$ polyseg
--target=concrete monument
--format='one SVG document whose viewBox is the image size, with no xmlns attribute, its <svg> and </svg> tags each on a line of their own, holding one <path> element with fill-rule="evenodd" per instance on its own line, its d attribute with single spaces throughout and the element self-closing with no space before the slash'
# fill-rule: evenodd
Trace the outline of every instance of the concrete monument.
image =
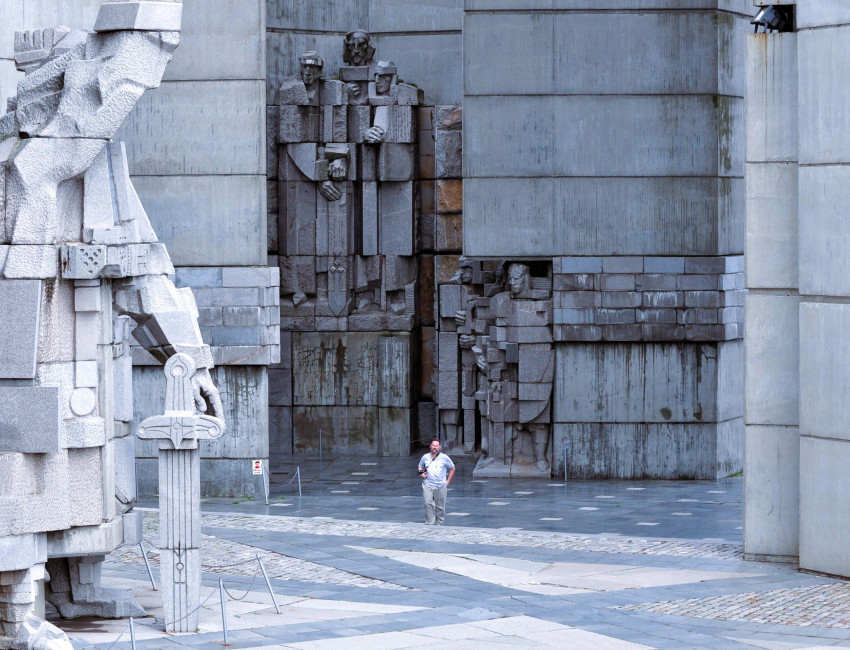
<svg viewBox="0 0 850 650">
<path fill-rule="evenodd" d="M 410 444 L 410 364 L 410 335 L 415 320 L 417 267 L 415 253 L 416 200 L 415 183 L 417 162 L 415 109 L 419 100 L 418 88 L 398 81 L 396 65 L 388 61 L 371 62 L 375 51 L 366 32 L 358 29 L 347 34 L 343 44 L 345 64 L 339 71 L 339 79 L 329 79 L 322 56 L 311 50 L 299 56 L 300 72 L 286 79 L 279 89 L 279 245 L 281 273 L 281 313 L 283 330 L 292 330 L 293 383 L 304 382 L 295 392 L 304 396 L 294 416 L 295 448 L 318 451 L 318 429 L 330 432 L 328 443 L 342 450 L 343 438 L 360 450 L 407 454 Z M 356 367 L 378 365 L 381 354 L 403 378 L 383 396 L 371 386 L 361 398 L 345 376 Z M 350 416 L 325 407 L 349 406 L 368 409 Z M 364 422 L 364 430 L 349 430 L 345 422 Z M 394 440 L 384 445 L 380 431 L 383 427 Z M 301 334 L 317 332 L 320 340 Z M 325 377 L 331 394 L 325 395 Z M 367 425 L 374 416 L 377 427 Z M 329 358 L 323 350 L 333 350 Z"/>
<path fill-rule="evenodd" d="M 158 242 L 131 181 L 124 146 L 110 140 L 146 89 L 157 87 L 180 37 L 181 1 L 103 3 L 92 34 L 59 27 L 15 34 L 15 61 L 25 76 L 0 123 L 0 224 L 0 312 L 17 316 L 0 322 L 0 477 L 0 647 L 32 647 L 45 635 L 63 636 L 31 616 L 43 612 L 43 597 L 65 617 L 88 615 L 119 617 L 143 613 L 128 592 L 100 587 L 100 564 L 104 556 L 122 543 L 139 541 L 141 521 L 131 509 L 135 495 L 133 445 L 130 334 L 161 362 L 178 353 L 192 360 L 191 388 L 196 409 L 222 416 L 221 399 L 208 371 L 213 367 L 210 351 L 201 338 L 192 290 L 175 288 L 168 275 L 175 273 L 164 245 Z"/>
</svg>

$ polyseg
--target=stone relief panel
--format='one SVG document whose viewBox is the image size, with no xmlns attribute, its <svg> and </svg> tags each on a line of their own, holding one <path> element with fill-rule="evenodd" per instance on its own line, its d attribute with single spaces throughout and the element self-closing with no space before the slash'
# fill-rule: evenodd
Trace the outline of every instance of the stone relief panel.
<svg viewBox="0 0 850 650">
<path fill-rule="evenodd" d="M 415 232 L 418 203 L 415 181 L 417 177 L 417 112 L 420 90 L 399 80 L 397 67 L 390 61 L 374 60 L 375 51 L 367 32 L 356 30 L 347 34 L 343 42 L 345 63 L 334 78 L 325 70 L 323 56 L 312 50 L 299 55 L 300 72 L 283 82 L 278 96 L 278 247 L 281 270 L 281 315 L 284 329 L 305 331 L 388 330 L 410 331 L 414 323 L 416 300 Z"/>
<path fill-rule="evenodd" d="M 541 275 L 532 277 L 529 264 L 481 262 L 460 257 L 457 274 L 448 282 L 440 285 L 437 309 L 439 317 L 436 394 L 438 406 L 439 434 L 448 448 L 458 453 L 482 452 L 474 473 L 478 476 L 549 476 L 551 472 L 551 399 L 554 371 L 554 353 L 552 332 L 551 277 L 546 264 Z"/>
</svg>

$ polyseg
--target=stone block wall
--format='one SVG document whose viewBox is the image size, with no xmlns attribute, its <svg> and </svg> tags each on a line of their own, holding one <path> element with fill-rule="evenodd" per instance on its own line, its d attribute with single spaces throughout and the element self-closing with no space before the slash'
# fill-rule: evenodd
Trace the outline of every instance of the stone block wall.
<svg viewBox="0 0 850 650">
<path fill-rule="evenodd" d="M 473 258 L 553 262 L 553 332 L 557 360 L 553 396 L 553 459 L 556 472 L 566 472 L 575 477 L 713 478 L 740 471 L 743 461 L 743 402 L 733 391 L 742 388 L 744 197 L 744 40 L 753 8 L 749 1 L 709 2 L 692 11 L 671 0 L 631 7 L 618 2 L 576 2 L 548 5 L 545 12 L 530 11 L 527 3 L 468 0 L 464 17 L 463 253 Z M 594 401 L 583 391 L 588 384 L 607 398 Z"/>
</svg>

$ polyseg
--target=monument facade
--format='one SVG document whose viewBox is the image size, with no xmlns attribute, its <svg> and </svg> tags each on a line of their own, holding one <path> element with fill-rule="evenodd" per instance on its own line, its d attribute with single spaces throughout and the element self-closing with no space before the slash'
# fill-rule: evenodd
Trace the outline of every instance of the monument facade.
<svg viewBox="0 0 850 650">
<path fill-rule="evenodd" d="M 86 616 L 121 617 L 144 613 L 128 592 L 100 586 L 100 567 L 105 555 L 123 543 L 137 543 L 141 537 L 141 519 L 132 509 L 136 491 L 134 448 L 130 422 L 133 418 L 131 335 L 155 358 L 162 362 L 177 354 L 192 371 L 185 379 L 193 410 L 223 416 L 220 394 L 210 375 L 214 360 L 198 326 L 198 311 L 191 289 L 177 289 L 169 277 L 175 272 L 165 246 L 158 241 L 131 180 L 124 145 L 111 139 L 145 90 L 157 87 L 180 39 L 182 3 L 176 2 L 103 3 L 92 34 L 61 27 L 18 32 L 15 37 L 15 62 L 25 75 L 0 122 L 0 197 L 3 206 L 0 233 L 0 394 L 0 461 L 3 484 L 0 501 L 0 646 L 25 648 L 49 640 L 61 646 L 63 635 L 35 615 L 43 615 L 44 599 L 64 617 Z"/>
</svg>

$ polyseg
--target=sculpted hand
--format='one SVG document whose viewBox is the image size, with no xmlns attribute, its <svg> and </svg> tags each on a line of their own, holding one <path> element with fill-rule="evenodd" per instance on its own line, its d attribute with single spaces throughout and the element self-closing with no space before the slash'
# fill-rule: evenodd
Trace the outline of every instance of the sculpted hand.
<svg viewBox="0 0 850 650">
<path fill-rule="evenodd" d="M 212 409 L 211 415 L 219 418 L 224 419 L 224 415 L 222 403 L 219 391 L 212 380 L 208 369 L 204 368 L 196 371 L 192 379 L 192 383 L 196 408 L 202 413 L 208 414 L 208 404 Z"/>
<path fill-rule="evenodd" d="M 328 201 L 333 202 L 339 200 L 341 197 L 341 192 L 332 181 L 325 181 L 319 185 L 319 191 Z"/>
<path fill-rule="evenodd" d="M 346 84 L 348 91 L 349 97 L 355 99 L 359 99 L 361 93 L 359 85 L 356 83 L 351 82 Z"/>
<path fill-rule="evenodd" d="M 473 347 L 476 339 L 475 335 L 468 335 L 464 334 L 459 336 L 459 346 L 464 349 L 469 349 Z"/>
<path fill-rule="evenodd" d="M 381 127 L 373 126 L 366 130 L 364 134 L 364 139 L 367 143 L 376 144 L 383 142 L 385 135 L 384 131 Z"/>
<path fill-rule="evenodd" d="M 455 323 L 459 326 L 464 326 L 466 323 L 466 310 L 457 310 L 454 316 Z"/>
<path fill-rule="evenodd" d="M 341 181 L 346 179 L 348 169 L 347 159 L 343 158 L 335 158 L 330 164 L 328 170 L 329 177 L 333 180 Z"/>
<path fill-rule="evenodd" d="M 476 365 L 485 375 L 488 371 L 488 365 L 486 360 L 483 354 L 476 357 Z"/>
</svg>

